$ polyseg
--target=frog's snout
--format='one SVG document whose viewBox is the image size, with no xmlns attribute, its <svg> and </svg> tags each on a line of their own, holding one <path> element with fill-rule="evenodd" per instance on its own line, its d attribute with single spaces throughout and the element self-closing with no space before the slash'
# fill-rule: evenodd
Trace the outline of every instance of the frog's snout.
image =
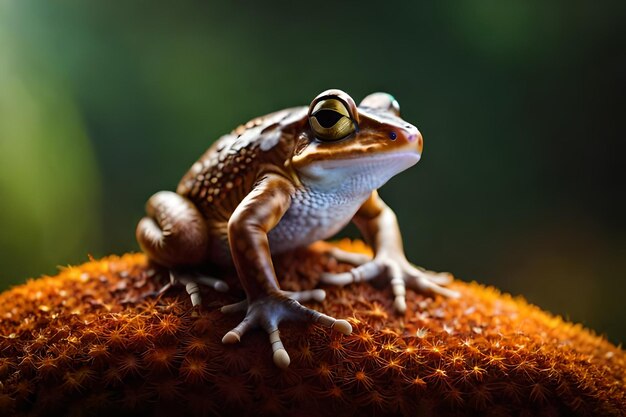
<svg viewBox="0 0 626 417">
<path fill-rule="evenodd" d="M 415 144 L 418 153 L 421 155 L 423 148 L 423 139 L 421 134 L 418 130 L 416 133 L 412 133 L 408 138 L 409 142 Z"/>
<path fill-rule="evenodd" d="M 400 147 L 414 151 L 421 155 L 423 147 L 423 139 L 421 134 L 418 129 L 411 125 L 407 125 L 405 129 L 399 130 L 391 130 L 389 133 L 389 139 L 394 142 Z"/>
</svg>

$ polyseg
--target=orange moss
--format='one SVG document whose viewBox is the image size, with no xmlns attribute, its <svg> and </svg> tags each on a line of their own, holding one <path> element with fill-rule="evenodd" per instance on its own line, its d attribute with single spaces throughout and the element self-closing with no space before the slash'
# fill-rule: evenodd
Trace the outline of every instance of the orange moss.
<svg viewBox="0 0 626 417">
<path fill-rule="evenodd" d="M 241 319 L 240 315 L 224 316 L 217 307 L 241 299 L 241 291 L 222 294 L 203 289 L 203 310 L 193 310 L 183 287 L 174 287 L 158 299 L 152 294 L 166 282 L 166 272 L 148 264 L 142 254 L 131 254 L 64 269 L 59 275 L 30 281 L 0 295 L 0 414 L 9 415 L 215 415 L 455 415 L 624 415 L 626 407 L 626 353 L 579 325 L 568 323 L 523 301 L 479 284 L 456 282 L 453 287 L 463 294 L 459 300 L 426 297 L 411 292 L 407 298 L 408 312 L 403 318 L 393 312 L 389 289 L 379 290 L 365 284 L 327 289 L 327 300 L 311 306 L 337 318 L 348 318 L 355 329 L 348 338 L 315 326 L 288 323 L 280 329 L 293 362 L 285 372 L 274 367 L 267 336 L 258 331 L 245 336 L 240 345 L 221 345 L 220 338 Z M 298 290 L 315 287 L 321 271 L 345 271 L 350 266 L 338 264 L 317 247 L 275 260 L 284 289 Z M 348 250 L 368 251 L 362 243 L 345 241 L 340 244 Z M 224 277 L 236 288 L 232 272 Z"/>
</svg>

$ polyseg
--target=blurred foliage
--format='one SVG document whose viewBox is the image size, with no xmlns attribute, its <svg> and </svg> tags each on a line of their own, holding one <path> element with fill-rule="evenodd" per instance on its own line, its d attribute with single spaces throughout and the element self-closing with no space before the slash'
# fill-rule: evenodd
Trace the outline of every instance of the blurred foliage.
<svg viewBox="0 0 626 417">
<path fill-rule="evenodd" d="M 286 107 L 308 103 L 318 92 L 331 87 L 342 88 L 358 100 L 374 90 L 388 91 L 398 98 L 405 118 L 418 126 L 425 136 L 425 155 L 419 165 L 394 179 L 380 192 L 399 216 L 409 257 L 425 267 L 454 272 L 459 278 L 489 283 L 598 330 L 618 342 L 626 339 L 624 296 L 626 292 L 626 200 L 623 176 L 626 151 L 620 124 L 624 114 L 626 67 L 626 2 L 502 2 L 498 0 L 422 2 L 178 2 L 104 2 L 7 0 L 0 3 L 0 275 L 4 287 L 30 276 L 53 272 L 58 264 L 79 263 L 92 253 L 94 257 L 137 249 L 133 231 L 146 199 L 158 189 L 173 189 L 182 175 L 216 137 L 253 117 Z"/>
<path fill-rule="evenodd" d="M 71 92 L 64 81 L 50 72 L 45 55 L 23 43 L 11 22 L 1 19 L 0 24 L 0 176 L 0 253 L 2 282 L 16 281 L 21 274 L 35 274 L 44 270 L 49 270 L 60 262 L 74 260 L 76 254 L 84 253 L 86 241 L 97 251 L 100 234 L 100 183 L 91 144 L 85 133 L 82 120 Z"/>
</svg>

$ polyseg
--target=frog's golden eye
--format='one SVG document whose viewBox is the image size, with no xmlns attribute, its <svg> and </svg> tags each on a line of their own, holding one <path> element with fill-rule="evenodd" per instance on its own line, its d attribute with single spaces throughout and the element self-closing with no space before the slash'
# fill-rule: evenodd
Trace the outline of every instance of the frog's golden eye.
<svg viewBox="0 0 626 417">
<path fill-rule="evenodd" d="M 333 141 L 342 139 L 354 132 L 356 128 L 348 110 L 344 103 L 337 99 L 330 98 L 317 102 L 311 111 L 309 119 L 310 125 L 318 139 L 326 141 Z"/>
</svg>

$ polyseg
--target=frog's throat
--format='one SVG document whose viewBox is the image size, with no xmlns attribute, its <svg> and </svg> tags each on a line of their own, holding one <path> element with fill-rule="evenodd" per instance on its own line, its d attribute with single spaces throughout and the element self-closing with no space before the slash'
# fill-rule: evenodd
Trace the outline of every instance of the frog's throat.
<svg viewBox="0 0 626 417">
<path fill-rule="evenodd" d="M 299 170 L 300 180 L 305 186 L 320 190 L 334 190 L 350 188 L 354 192 L 358 194 L 363 193 L 377 189 L 384 185 L 390 178 L 416 164 L 420 159 L 420 154 L 413 152 L 395 152 L 391 153 L 329 160 L 317 161 Z"/>
</svg>

